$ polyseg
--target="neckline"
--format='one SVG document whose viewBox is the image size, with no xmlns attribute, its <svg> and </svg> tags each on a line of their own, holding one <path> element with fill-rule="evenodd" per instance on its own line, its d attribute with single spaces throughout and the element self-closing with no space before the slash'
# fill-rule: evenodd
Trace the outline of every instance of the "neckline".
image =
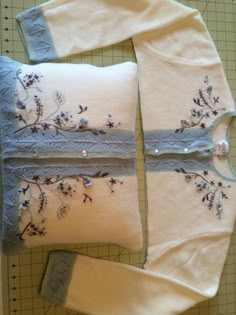
<svg viewBox="0 0 236 315">
<path fill-rule="evenodd" d="M 212 152 L 211 157 L 211 164 L 213 169 L 216 174 L 224 180 L 232 182 L 236 182 L 236 172 L 233 167 L 231 162 L 230 153 L 228 153 L 226 157 L 219 157 L 215 156 Z M 216 130 L 217 127 L 219 127 L 221 122 L 226 118 L 231 118 L 231 119 L 227 126 L 226 133 L 222 135 L 223 140 L 226 140 L 229 145 L 230 141 L 230 132 L 232 124 L 234 120 L 234 116 L 236 119 L 236 111 L 230 111 L 226 113 L 225 113 L 216 119 L 215 119 L 213 123 L 211 124 L 210 129 L 211 147 L 213 148 L 216 143 L 214 140 L 214 134 Z M 218 158 L 219 159 L 221 158 L 224 163 L 224 168 L 226 168 L 229 170 L 230 176 L 227 176 L 223 174 L 223 173 L 216 164 L 214 160 Z"/>
</svg>

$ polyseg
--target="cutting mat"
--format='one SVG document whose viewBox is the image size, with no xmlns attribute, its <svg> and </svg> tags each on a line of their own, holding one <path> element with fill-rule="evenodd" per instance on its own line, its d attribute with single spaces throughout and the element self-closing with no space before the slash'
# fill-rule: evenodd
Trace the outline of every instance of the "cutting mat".
<svg viewBox="0 0 236 315">
<path fill-rule="evenodd" d="M 50 305 L 39 297 L 38 291 L 49 251 L 53 249 L 60 249 L 65 248 L 77 251 L 82 254 L 127 263 L 141 267 L 145 260 L 145 246 L 141 252 L 133 252 L 115 245 L 103 244 L 82 244 L 84 245 L 50 246 L 28 250 L 24 254 L 16 256 L 2 257 L 1 267 L 2 271 L 2 282 L 3 310 L 2 315 L 82 315 L 80 313 L 68 310 L 62 307 Z M 223 61 L 228 81 L 233 95 L 236 101 L 236 4 L 236 0 L 193 1 L 183 0 L 179 2 L 199 9 L 206 23 L 220 55 Z M 199 305 L 184 313 L 184 315 L 236 315 L 236 310 L 236 228 L 232 237 L 231 244 L 221 280 L 219 291 L 216 297 Z M 15 15 L 25 9 L 44 2 L 43 0 L 0 0 L 1 6 L 0 35 L 1 45 L 0 43 L 1 53 L 22 62 L 28 62 L 23 46 L 16 29 Z M 88 63 L 100 66 L 105 66 L 129 60 L 136 61 L 131 40 L 127 40 L 114 46 L 85 53 L 61 60 L 59 62 Z M 146 214 L 145 201 L 146 201 L 144 180 L 142 136 L 140 111 L 138 106 L 137 121 L 137 165 L 139 185 L 139 194 L 145 243 L 146 245 Z M 236 122 L 232 126 L 231 135 L 230 152 L 233 165 L 236 170 Z"/>
</svg>

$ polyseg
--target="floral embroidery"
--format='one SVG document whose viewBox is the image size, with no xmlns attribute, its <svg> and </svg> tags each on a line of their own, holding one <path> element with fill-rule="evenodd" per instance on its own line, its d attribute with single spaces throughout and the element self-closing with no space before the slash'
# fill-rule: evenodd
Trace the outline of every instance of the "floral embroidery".
<svg viewBox="0 0 236 315">
<path fill-rule="evenodd" d="M 36 116 L 35 120 L 31 123 L 27 125 L 26 119 L 23 114 L 16 115 L 17 120 L 24 123 L 24 126 L 16 130 L 15 133 L 25 130 L 30 128 L 32 133 L 36 133 L 41 132 L 43 136 L 49 130 L 54 129 L 57 135 L 60 131 L 69 132 L 92 132 L 92 134 L 96 136 L 100 134 L 104 134 L 107 133 L 103 130 L 93 129 L 88 129 L 88 120 L 83 117 L 75 121 L 72 116 L 67 112 L 63 111 L 57 112 L 56 110 L 54 117 L 51 115 L 43 119 L 43 111 L 44 105 L 43 105 L 39 96 L 35 94 L 34 100 L 36 107 Z M 26 110 L 26 106 L 21 108 L 22 111 Z"/>
<path fill-rule="evenodd" d="M 106 178 L 110 173 L 99 171 L 90 176 L 83 174 L 76 176 L 41 177 L 36 175 L 31 178 L 24 177 L 20 179 L 26 184 L 18 191 L 22 196 L 22 200 L 18 208 L 18 219 L 23 225 L 23 218 L 28 221 L 21 233 L 17 234 L 20 241 L 24 241 L 24 235 L 33 236 L 43 236 L 47 233 L 45 225 L 46 219 L 45 215 L 47 208 L 47 191 L 53 194 L 59 204 L 56 215 L 59 220 L 63 219 L 71 211 L 67 198 L 71 197 L 75 194 L 78 187 L 78 183 L 82 183 L 83 188 L 89 189 L 93 185 L 92 178 Z M 117 184 L 123 184 L 123 182 L 114 178 L 112 178 L 106 182 L 109 187 L 111 193 L 114 193 L 114 186 Z M 82 192 L 83 199 L 82 200 L 83 203 L 89 202 L 93 202 L 93 198 L 88 193 Z M 38 201 L 38 205 L 36 208 L 36 212 L 34 216 L 30 209 L 31 207 L 31 202 L 36 201 Z"/>
<path fill-rule="evenodd" d="M 120 122 L 116 123 L 115 122 L 111 114 L 108 114 L 106 120 L 106 126 L 109 128 L 114 128 L 120 126 L 121 124 Z"/>
<path fill-rule="evenodd" d="M 56 90 L 53 95 L 53 99 L 56 105 L 56 110 L 47 117 L 43 117 L 44 113 L 44 105 L 39 95 L 35 93 L 33 101 L 35 104 L 35 111 L 36 117 L 32 123 L 27 123 L 28 117 L 27 104 L 26 102 L 29 97 L 28 89 L 35 88 L 38 92 L 42 92 L 41 88 L 36 84 L 40 83 L 40 79 L 44 76 L 39 73 L 35 73 L 33 72 L 24 76 L 23 79 L 19 76 L 22 72 L 21 69 L 16 72 L 16 79 L 19 81 L 24 90 L 26 94 L 25 99 L 20 99 L 18 96 L 18 91 L 14 92 L 17 96 L 16 103 L 16 107 L 22 112 L 14 116 L 21 124 L 25 124 L 14 132 L 16 133 L 21 132 L 26 129 L 30 129 L 33 134 L 41 132 L 44 136 L 48 130 L 54 129 L 58 135 L 60 131 L 67 132 L 90 132 L 96 136 L 106 134 L 105 130 L 97 129 L 93 129 L 89 128 L 88 119 L 84 117 L 74 117 L 68 112 L 61 110 L 61 106 L 65 104 L 66 102 L 65 96 L 60 91 Z M 108 114 L 106 118 L 106 122 L 105 126 L 110 129 L 111 128 L 115 128 L 121 125 L 121 122 L 116 123 L 113 118 L 111 114 Z M 84 106 L 80 104 L 78 108 L 77 115 L 80 115 L 88 111 L 88 106 Z"/>
<path fill-rule="evenodd" d="M 41 74 L 32 72 L 31 74 L 27 74 L 21 79 L 20 75 L 23 71 L 21 69 L 17 71 L 15 79 L 19 81 L 25 92 L 26 96 L 23 100 L 17 97 L 16 102 L 16 107 L 22 112 L 16 115 L 16 119 L 21 123 L 25 124 L 14 132 L 16 133 L 21 132 L 27 129 L 31 129 L 31 133 L 37 133 L 41 132 L 43 136 L 49 130 L 54 129 L 58 135 L 60 131 L 69 132 L 90 132 L 95 136 L 107 133 L 103 130 L 99 129 L 94 129 L 88 128 L 88 119 L 84 117 L 80 118 L 74 117 L 70 113 L 61 110 L 61 106 L 65 104 L 66 100 L 64 95 L 59 91 L 54 92 L 53 99 L 57 107 L 55 111 L 48 116 L 43 119 L 44 111 L 44 106 L 41 99 L 39 95 L 35 93 L 33 100 L 35 104 L 35 111 L 36 117 L 32 123 L 27 123 L 28 117 L 27 105 L 26 101 L 29 97 L 28 88 L 35 88 L 39 92 L 43 92 L 37 85 L 40 81 L 43 76 Z M 80 115 L 88 110 L 88 106 L 79 105 L 79 109 L 76 115 Z M 18 90 L 14 93 L 18 96 Z"/>
<path fill-rule="evenodd" d="M 216 212 L 216 216 L 221 220 L 221 216 L 224 209 L 223 204 L 223 200 L 228 198 L 227 193 L 226 195 L 225 190 L 231 187 L 230 185 L 226 186 L 221 181 L 219 182 L 214 181 L 216 180 L 207 179 L 208 174 L 208 170 L 204 170 L 202 174 L 196 172 L 188 171 L 187 171 L 182 168 L 181 168 L 174 170 L 178 173 L 184 174 L 185 180 L 189 183 L 194 181 L 192 180 L 197 180 L 194 183 L 196 187 L 196 191 L 199 193 L 203 194 L 202 201 L 203 203 L 207 205 L 208 209 L 210 210 L 214 209 Z"/>
<path fill-rule="evenodd" d="M 208 118 L 212 116 L 218 116 L 219 112 L 227 110 L 224 108 L 218 106 L 219 100 L 220 102 L 219 96 L 213 96 L 213 86 L 210 84 L 208 76 L 205 76 L 205 78 L 204 82 L 206 86 L 204 90 L 200 89 L 198 91 L 198 96 L 194 98 L 193 99 L 194 107 L 192 107 L 189 119 L 182 119 L 180 123 L 181 123 L 181 128 L 176 129 L 175 131 L 176 133 L 183 132 L 185 129 L 190 128 L 199 127 L 203 129 L 206 128 L 206 123 Z"/>
<path fill-rule="evenodd" d="M 114 193 L 114 187 L 117 183 L 118 184 L 122 185 L 123 183 L 123 181 L 117 180 L 119 179 L 111 178 L 107 183 L 110 189 L 110 192 L 113 193 Z"/>
<path fill-rule="evenodd" d="M 38 74 L 33 72 L 30 74 L 26 74 L 23 79 L 23 81 L 26 88 L 27 86 L 27 88 L 31 86 L 36 83 L 40 82 L 40 78 L 43 76 L 40 74 Z"/>
<path fill-rule="evenodd" d="M 18 237 L 20 241 L 24 242 L 24 238 L 23 237 L 26 231 L 29 236 L 45 236 L 46 234 L 46 228 L 42 226 L 45 223 L 46 219 L 44 218 L 38 223 L 32 223 L 32 220 L 26 225 L 22 232 L 17 234 Z"/>
<path fill-rule="evenodd" d="M 44 77 L 39 73 L 36 73 L 32 72 L 31 74 L 27 74 L 23 77 L 23 81 L 20 76 L 20 75 L 22 72 L 22 70 L 20 68 L 16 73 L 16 77 L 13 79 L 18 79 L 22 86 L 24 90 L 27 90 L 27 88 L 31 87 L 36 83 L 40 83 L 40 78 Z"/>
</svg>

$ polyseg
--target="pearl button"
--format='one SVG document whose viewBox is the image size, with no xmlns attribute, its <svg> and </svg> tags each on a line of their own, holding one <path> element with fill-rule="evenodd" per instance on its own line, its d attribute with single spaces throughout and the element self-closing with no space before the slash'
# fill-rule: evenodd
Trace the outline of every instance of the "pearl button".
<svg viewBox="0 0 236 315">
<path fill-rule="evenodd" d="M 83 157 L 87 157 L 88 155 L 86 150 L 82 150 L 82 155 Z"/>
<path fill-rule="evenodd" d="M 38 151 L 36 150 L 34 150 L 32 155 L 35 157 L 38 155 Z"/>
</svg>

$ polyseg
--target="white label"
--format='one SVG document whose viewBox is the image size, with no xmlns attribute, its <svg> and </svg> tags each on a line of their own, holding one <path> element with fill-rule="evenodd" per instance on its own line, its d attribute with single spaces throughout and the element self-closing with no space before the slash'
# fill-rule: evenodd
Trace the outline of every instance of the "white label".
<svg viewBox="0 0 236 315">
<path fill-rule="evenodd" d="M 220 141 L 214 146 L 213 151 L 214 154 L 220 156 L 224 156 L 228 155 L 229 151 L 229 145 L 227 141 L 225 140 L 221 140 L 223 141 Z"/>
</svg>

